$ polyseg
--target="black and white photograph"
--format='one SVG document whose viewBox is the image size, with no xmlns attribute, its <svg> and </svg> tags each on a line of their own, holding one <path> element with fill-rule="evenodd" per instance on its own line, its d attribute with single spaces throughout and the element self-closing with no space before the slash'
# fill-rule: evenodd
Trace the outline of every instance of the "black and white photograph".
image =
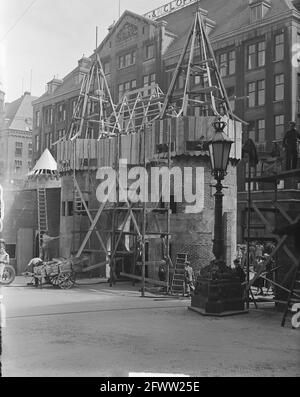
<svg viewBox="0 0 300 397">
<path fill-rule="evenodd" d="M 95 392 L 119 392 L 131 395 L 143 392 L 202 392 L 202 378 L 300 378 L 300 0 L 88 0 L 0 0 L 0 377 L 8 381 L 13 378 L 32 379 L 94 379 Z"/>
</svg>

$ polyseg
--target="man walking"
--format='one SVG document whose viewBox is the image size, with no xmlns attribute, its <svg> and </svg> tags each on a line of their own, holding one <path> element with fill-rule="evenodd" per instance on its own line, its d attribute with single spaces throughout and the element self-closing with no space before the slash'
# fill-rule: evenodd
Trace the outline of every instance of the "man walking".
<svg viewBox="0 0 300 397">
<path fill-rule="evenodd" d="M 286 169 L 287 171 L 292 170 L 297 168 L 298 156 L 298 149 L 297 144 L 299 140 L 300 142 L 300 135 L 299 131 L 296 130 L 296 123 L 292 121 L 289 123 L 290 127 L 290 128 L 285 135 L 283 142 L 283 147 L 286 153 Z"/>
</svg>

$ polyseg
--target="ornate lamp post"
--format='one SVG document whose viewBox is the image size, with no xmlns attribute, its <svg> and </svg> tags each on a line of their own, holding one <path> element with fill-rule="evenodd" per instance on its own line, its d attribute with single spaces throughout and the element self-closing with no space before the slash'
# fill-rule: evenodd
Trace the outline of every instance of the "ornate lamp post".
<svg viewBox="0 0 300 397">
<path fill-rule="evenodd" d="M 217 181 L 216 188 L 217 192 L 215 194 L 215 219 L 213 252 L 217 261 L 224 260 L 223 215 L 223 200 L 224 194 L 222 193 L 223 187 L 222 182 L 227 174 L 227 171 L 231 149 L 233 143 L 223 131 L 227 124 L 222 121 L 216 121 L 214 126 L 216 133 L 213 139 L 209 142 L 210 162 L 211 160 L 212 174 Z"/>
<path fill-rule="evenodd" d="M 215 197 L 215 223 L 214 230 L 213 251 L 215 258 L 210 265 L 202 270 L 197 282 L 195 291 L 190 309 L 204 315 L 223 316 L 234 314 L 245 313 L 244 290 L 240 278 L 231 268 L 227 266 L 224 253 L 223 214 L 223 186 L 222 182 L 227 174 L 228 167 L 231 149 L 233 143 L 223 131 L 227 124 L 222 121 L 218 121 L 213 124 L 216 132 L 213 138 L 209 143 L 209 151 L 212 170 L 212 174 L 217 181 Z"/>
</svg>

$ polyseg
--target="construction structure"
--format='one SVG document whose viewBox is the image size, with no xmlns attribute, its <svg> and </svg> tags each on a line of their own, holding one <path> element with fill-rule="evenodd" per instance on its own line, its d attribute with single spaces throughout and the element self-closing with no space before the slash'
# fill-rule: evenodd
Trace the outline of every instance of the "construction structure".
<svg viewBox="0 0 300 397">
<path fill-rule="evenodd" d="M 59 169 L 62 185 L 61 197 L 62 203 L 60 253 L 62 257 L 89 255 L 90 263 L 86 271 L 102 268 L 113 284 L 117 275 L 142 281 L 142 293 L 145 293 L 146 282 L 170 289 L 175 260 L 178 254 L 186 254 L 196 271 L 207 265 L 213 257 L 212 250 L 212 239 L 214 202 L 211 184 L 213 180 L 211 173 L 207 143 L 215 134 L 213 122 L 221 118 L 227 122 L 226 132 L 234 142 L 226 185 L 228 189 L 225 205 L 227 262 L 232 263 L 236 252 L 236 213 L 237 209 L 236 166 L 241 157 L 241 122 L 234 117 L 207 34 L 205 18 L 198 9 L 168 91 L 165 96 L 157 84 L 126 92 L 117 105 L 113 104 L 105 73 L 99 57 L 96 53 L 92 56 L 90 71 L 84 79 L 68 133 L 56 143 Z M 184 80 L 184 93 L 179 98 L 173 93 L 180 78 Z M 162 265 L 166 270 L 165 280 L 159 280 L 158 273 Z M 196 89 L 191 90 L 191 78 L 200 79 Z M 171 183 L 170 173 L 174 179 Z"/>
<path fill-rule="evenodd" d="M 4 225 L 2 236 L 6 241 L 10 256 L 10 262 L 19 276 L 27 270 L 27 266 L 31 259 L 40 255 L 41 238 L 42 232 L 48 231 L 51 236 L 59 236 L 61 184 L 57 170 L 57 166 L 56 162 L 48 150 L 46 149 L 37 163 L 27 176 L 26 182 L 21 190 L 12 191 L 8 190 L 4 191 L 5 212 Z M 50 248 L 52 257 L 58 257 L 59 251 L 59 246 L 58 242 L 52 242 Z"/>
<path fill-rule="evenodd" d="M 246 225 L 244 238 L 248 245 L 247 272 L 247 279 L 249 295 L 248 299 L 253 299 L 256 306 L 258 306 L 253 297 L 252 288 L 260 280 L 273 290 L 274 294 L 273 302 L 284 311 L 282 322 L 282 326 L 285 325 L 287 316 L 295 303 L 300 303 L 300 259 L 299 242 L 300 230 L 299 225 L 300 217 L 299 213 L 300 203 L 297 197 L 297 187 L 300 182 L 300 168 L 284 172 L 282 168 L 282 160 L 279 154 L 259 164 L 260 168 L 258 173 L 254 163 L 251 164 L 251 158 L 249 154 L 248 165 L 249 176 L 246 181 L 248 185 L 248 201 L 244 213 L 244 221 Z M 251 244 L 259 242 L 268 245 L 268 256 L 263 265 L 254 270 L 254 277 L 250 280 L 251 254 Z M 282 194 L 281 185 L 289 187 L 289 195 Z M 264 192 L 264 201 L 260 200 L 255 192 Z"/>
</svg>

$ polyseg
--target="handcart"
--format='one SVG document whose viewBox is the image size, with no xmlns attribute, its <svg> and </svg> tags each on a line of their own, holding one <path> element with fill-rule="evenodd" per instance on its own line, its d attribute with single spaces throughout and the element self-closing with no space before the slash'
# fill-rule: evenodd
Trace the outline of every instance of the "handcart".
<svg viewBox="0 0 300 397">
<path fill-rule="evenodd" d="M 27 277 L 31 277 L 36 287 L 41 287 L 48 284 L 58 287 L 65 290 L 71 288 L 75 285 L 76 277 L 76 273 L 74 269 L 74 265 L 72 260 L 60 259 L 54 259 L 53 261 L 45 263 L 39 266 L 34 267 L 33 272 L 23 274 Z"/>
</svg>

